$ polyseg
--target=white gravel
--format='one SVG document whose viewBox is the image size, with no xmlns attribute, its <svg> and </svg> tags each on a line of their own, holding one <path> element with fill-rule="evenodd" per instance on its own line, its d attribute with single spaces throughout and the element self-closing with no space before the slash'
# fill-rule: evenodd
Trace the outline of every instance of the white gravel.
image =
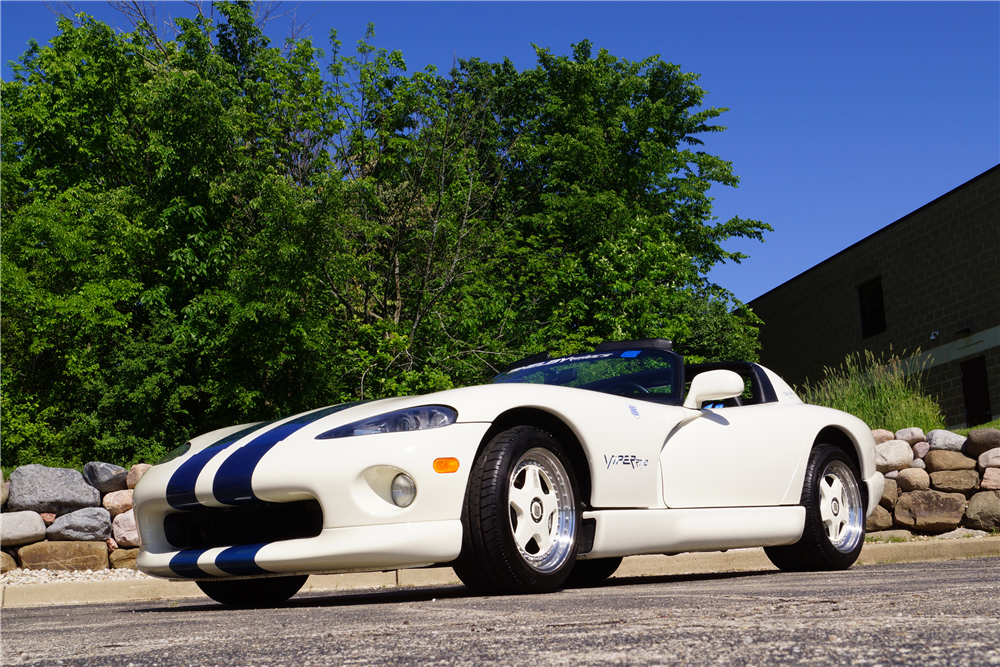
<svg viewBox="0 0 1000 667">
<path fill-rule="evenodd" d="M 0 576 L 0 585 L 7 586 L 15 586 L 41 584 L 55 582 L 83 582 L 152 579 L 150 576 L 136 570 L 121 568 L 119 569 L 106 569 L 95 571 L 88 570 L 82 571 L 66 571 L 14 569 Z"/>
</svg>

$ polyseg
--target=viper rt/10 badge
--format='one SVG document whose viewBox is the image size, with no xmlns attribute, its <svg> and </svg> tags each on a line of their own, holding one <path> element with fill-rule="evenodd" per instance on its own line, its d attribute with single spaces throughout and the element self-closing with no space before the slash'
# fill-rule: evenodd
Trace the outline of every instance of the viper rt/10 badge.
<svg viewBox="0 0 1000 667">
<path fill-rule="evenodd" d="M 616 466 L 629 467 L 633 469 L 640 469 L 648 466 L 648 459 L 630 455 L 604 455 L 604 460 L 606 465 L 606 469 Z"/>
</svg>

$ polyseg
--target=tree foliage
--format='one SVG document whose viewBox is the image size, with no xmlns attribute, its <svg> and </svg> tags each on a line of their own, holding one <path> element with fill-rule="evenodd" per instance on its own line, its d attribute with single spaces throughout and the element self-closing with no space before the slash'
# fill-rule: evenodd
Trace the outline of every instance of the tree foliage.
<svg viewBox="0 0 1000 667">
<path fill-rule="evenodd" d="M 479 382 L 518 357 L 545 349 L 569 353 L 607 339 L 664 336 L 696 359 L 751 358 L 756 354 L 755 316 L 705 276 L 715 263 L 742 259 L 720 245 L 730 237 L 761 238 L 768 225 L 740 218 L 720 223 L 711 216 L 710 185 L 736 186 L 730 163 L 701 151 L 699 136 L 724 129 L 712 123 L 725 109 L 706 108 L 697 77 L 655 57 L 630 63 L 582 41 L 568 57 L 537 48 L 538 66 L 520 72 L 509 62 L 459 61 L 446 76 L 430 68 L 408 74 L 402 53 L 375 47 L 373 27 L 349 56 L 332 32 L 328 62 L 308 38 L 271 47 L 246 3 L 220 3 L 218 24 L 203 16 L 176 20 L 177 39 L 163 42 L 145 23 L 127 35 L 84 16 L 59 22 L 60 33 L 48 46 L 31 45 L 2 89 L 2 455 L 5 464 L 153 460 L 185 438 L 213 427 L 271 418 L 326 404 Z"/>
</svg>

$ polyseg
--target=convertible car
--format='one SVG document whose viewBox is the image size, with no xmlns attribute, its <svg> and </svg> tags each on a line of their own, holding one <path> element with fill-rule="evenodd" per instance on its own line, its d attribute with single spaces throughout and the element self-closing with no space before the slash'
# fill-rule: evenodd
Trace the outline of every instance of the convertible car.
<svg viewBox="0 0 1000 667">
<path fill-rule="evenodd" d="M 146 473 L 133 494 L 142 547 L 137 568 L 153 576 L 194 581 L 213 599 L 232 606 L 277 604 L 298 592 L 308 575 L 450 565 L 469 588 L 487 594 L 536 593 L 595 582 L 612 575 L 624 556 L 761 547 L 781 570 L 833 570 L 851 567 L 863 546 L 865 520 L 880 500 L 885 479 L 876 470 L 874 441 L 867 424 L 845 413 L 804 404 L 784 381 L 758 363 L 732 362 L 686 365 L 665 339 L 602 343 L 591 352 L 552 358 L 545 353 L 516 362 L 488 384 L 423 395 L 341 404 L 270 422 L 233 426 L 197 437 L 177 448 Z"/>
</svg>

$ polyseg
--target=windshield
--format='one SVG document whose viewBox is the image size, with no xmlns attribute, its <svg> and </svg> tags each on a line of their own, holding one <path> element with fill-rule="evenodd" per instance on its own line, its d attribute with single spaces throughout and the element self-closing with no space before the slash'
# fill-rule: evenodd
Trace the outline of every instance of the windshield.
<svg viewBox="0 0 1000 667">
<path fill-rule="evenodd" d="M 556 385 L 590 390 L 630 397 L 651 399 L 679 399 L 681 388 L 679 384 L 680 357 L 674 352 L 655 349 L 638 349 L 588 353 L 556 358 L 515 368 L 494 377 L 492 383 L 522 383 Z"/>
</svg>

